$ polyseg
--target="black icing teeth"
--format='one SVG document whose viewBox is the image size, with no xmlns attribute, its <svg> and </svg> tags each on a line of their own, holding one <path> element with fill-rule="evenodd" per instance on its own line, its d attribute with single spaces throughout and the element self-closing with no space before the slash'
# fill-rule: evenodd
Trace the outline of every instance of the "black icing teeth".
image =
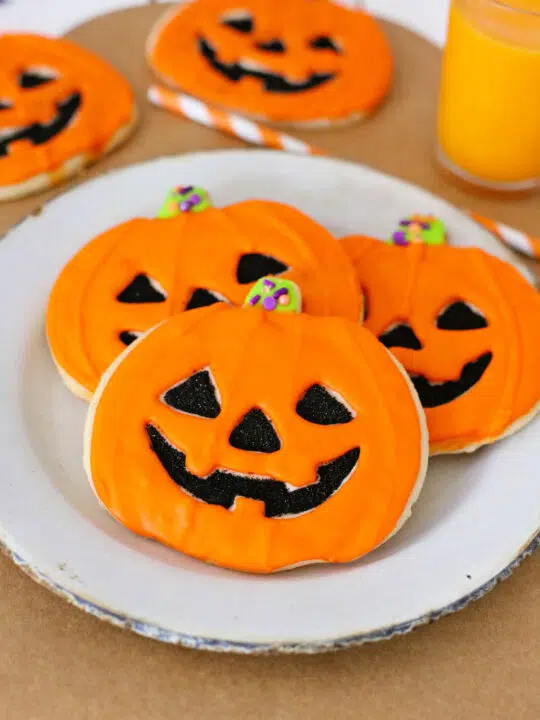
<svg viewBox="0 0 540 720">
<path fill-rule="evenodd" d="M 28 140 L 34 145 L 40 145 L 49 141 L 66 128 L 72 120 L 80 107 L 82 99 L 80 92 L 75 92 L 63 101 L 56 103 L 57 112 L 54 118 L 49 122 L 44 124 L 38 123 L 34 123 L 24 128 L 18 128 L 8 133 L 4 134 L 0 127 L 0 157 L 4 157 L 8 155 L 10 144 L 19 140 Z"/>
<path fill-rule="evenodd" d="M 317 481 L 301 488 L 293 488 L 285 483 L 271 478 L 241 474 L 219 469 L 204 478 L 187 471 L 185 453 L 174 447 L 154 425 L 146 424 L 146 430 L 151 448 L 170 478 L 189 495 L 200 501 L 232 510 L 237 497 L 243 497 L 263 502 L 265 506 L 265 514 L 266 518 L 293 517 L 311 511 L 327 500 L 337 491 L 356 468 L 360 454 L 360 447 L 355 447 L 329 462 L 317 467 Z"/>
<path fill-rule="evenodd" d="M 481 378 L 485 372 L 491 361 L 493 356 L 491 352 L 487 352 L 480 356 L 477 360 L 467 363 L 464 367 L 458 380 L 439 383 L 433 383 L 428 380 L 422 375 L 411 375 L 411 379 L 418 394 L 423 408 L 431 408 L 443 405 L 453 401 L 471 389 Z"/>
<path fill-rule="evenodd" d="M 198 42 L 199 50 L 211 66 L 215 70 L 233 82 L 237 82 L 246 76 L 260 79 L 266 91 L 272 93 L 293 93 L 306 91 L 317 87 L 336 77 L 334 73 L 312 73 L 306 81 L 297 83 L 287 80 L 284 76 L 266 71 L 253 69 L 245 66 L 241 63 L 225 63 L 220 61 L 214 48 L 203 38 L 199 38 Z"/>
</svg>

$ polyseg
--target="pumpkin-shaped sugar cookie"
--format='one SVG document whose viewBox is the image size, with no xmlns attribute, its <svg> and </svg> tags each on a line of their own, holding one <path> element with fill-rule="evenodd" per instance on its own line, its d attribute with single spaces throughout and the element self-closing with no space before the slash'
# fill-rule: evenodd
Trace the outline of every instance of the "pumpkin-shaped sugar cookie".
<svg viewBox="0 0 540 720">
<path fill-rule="evenodd" d="M 293 285 L 270 277 L 251 291 L 245 309 L 221 304 L 178 315 L 155 328 L 125 351 L 104 376 L 90 406 L 85 437 L 85 464 L 90 481 L 101 502 L 115 518 L 137 534 L 150 537 L 194 557 L 232 569 L 266 573 L 305 563 L 350 561 L 372 550 L 396 531 L 408 517 L 426 471 L 427 437 L 423 413 L 406 374 L 371 333 L 350 320 L 294 314 L 299 305 Z"/>
<path fill-rule="evenodd" d="M 64 180 L 119 144 L 133 127 L 136 114 L 132 92 L 126 80 L 105 61 L 70 41 L 25 34 L 4 34 L 0 39 L 0 200 L 8 200 L 41 190 Z"/>
<path fill-rule="evenodd" d="M 409 372 L 426 412 L 432 453 L 472 450 L 515 431 L 531 419 L 540 405 L 540 294 L 513 267 L 479 249 L 411 244 L 403 247 L 388 245 L 370 238 L 358 236 L 343 239 L 343 244 L 355 266 L 359 285 L 365 295 L 367 310 L 365 323 L 394 354 Z"/>
<path fill-rule="evenodd" d="M 262 276 L 270 274 L 294 280 L 303 289 L 305 313 L 319 315 L 342 315 L 357 320 L 363 312 L 351 265 L 340 243 L 323 228 L 297 210 L 279 203 L 253 200 L 238 203 L 219 209 L 211 207 L 203 190 L 187 186 L 169 196 L 160 213 L 161 219 L 133 219 L 109 230 L 91 241 L 75 255 L 60 274 L 52 291 L 47 312 L 47 333 L 52 354 L 70 389 L 81 397 L 89 397 L 95 389 L 103 372 L 128 344 L 159 322 L 176 313 L 219 302 L 235 305 L 242 304 L 247 291 Z"/>
<path fill-rule="evenodd" d="M 163 18 L 150 36 L 147 53 L 150 64 L 158 75 L 166 81 L 203 100 L 248 114 L 276 121 L 297 123 L 332 122 L 361 116 L 373 110 L 387 93 L 391 81 L 392 63 L 389 47 L 378 23 L 365 12 L 339 6 L 331 0 L 249 0 L 239 3 L 234 0 L 195 0 L 181 5 Z"/>
</svg>

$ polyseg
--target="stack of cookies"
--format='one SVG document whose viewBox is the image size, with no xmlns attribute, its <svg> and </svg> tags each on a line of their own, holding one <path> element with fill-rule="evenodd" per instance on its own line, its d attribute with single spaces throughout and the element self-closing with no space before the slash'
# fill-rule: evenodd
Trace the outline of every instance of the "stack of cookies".
<svg viewBox="0 0 540 720">
<path fill-rule="evenodd" d="M 81 249 L 61 272 L 51 294 L 47 315 L 47 332 L 52 355 L 69 390 L 90 401 L 85 436 L 85 464 L 91 486 L 106 509 L 130 530 L 205 561 L 236 570 L 266 573 L 315 562 L 345 563 L 367 554 L 399 530 L 410 514 L 425 479 L 429 454 L 471 451 L 519 430 L 540 408 L 540 296 L 516 269 L 478 249 L 449 246 L 443 224 L 434 217 L 412 216 L 403 220 L 389 241 L 357 235 L 338 240 L 296 208 L 273 202 L 252 199 L 216 209 L 204 188 L 180 186 L 169 193 L 154 219 L 136 218 L 108 230 Z"/>
</svg>

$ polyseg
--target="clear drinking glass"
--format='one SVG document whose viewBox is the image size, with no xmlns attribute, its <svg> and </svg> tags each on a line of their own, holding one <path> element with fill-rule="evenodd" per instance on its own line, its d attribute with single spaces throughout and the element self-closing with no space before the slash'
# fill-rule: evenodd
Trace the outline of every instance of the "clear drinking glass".
<svg viewBox="0 0 540 720">
<path fill-rule="evenodd" d="M 445 167 L 464 180 L 496 190 L 523 190 L 540 184 L 540 0 L 452 0 L 440 92 L 438 128 L 438 158 Z"/>
</svg>

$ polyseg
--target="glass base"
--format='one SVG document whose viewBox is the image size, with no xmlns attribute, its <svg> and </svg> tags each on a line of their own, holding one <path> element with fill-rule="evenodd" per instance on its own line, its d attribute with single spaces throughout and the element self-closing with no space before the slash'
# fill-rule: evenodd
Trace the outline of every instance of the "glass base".
<svg viewBox="0 0 540 720">
<path fill-rule="evenodd" d="M 494 191 L 515 192 L 521 192 L 531 190 L 537 187 L 540 182 L 538 178 L 527 180 L 512 182 L 490 181 L 470 174 L 452 162 L 447 156 L 442 149 L 438 145 L 436 153 L 438 162 L 448 171 L 461 180 L 476 187 Z"/>
</svg>

